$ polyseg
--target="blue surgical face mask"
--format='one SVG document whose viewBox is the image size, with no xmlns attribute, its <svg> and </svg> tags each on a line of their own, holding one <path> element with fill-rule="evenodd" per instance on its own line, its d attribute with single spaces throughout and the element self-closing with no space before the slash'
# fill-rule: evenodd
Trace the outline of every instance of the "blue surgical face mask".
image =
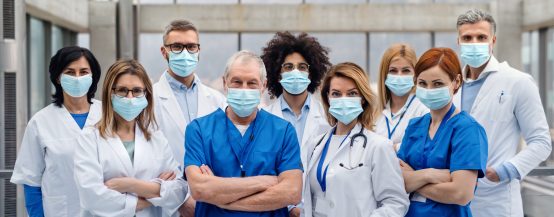
<svg viewBox="0 0 554 217">
<path fill-rule="evenodd" d="M 432 89 L 428 89 L 424 88 L 418 86 L 416 90 L 416 97 L 427 107 L 431 110 L 437 110 L 442 108 L 445 106 L 451 101 L 451 97 L 449 87 L 447 86 L 439 88 Z"/>
<path fill-rule="evenodd" d="M 474 68 L 477 68 L 481 66 L 486 62 L 489 60 L 490 56 L 489 43 L 461 43 L 460 46 L 460 55 L 463 62 Z"/>
<path fill-rule="evenodd" d="M 403 96 L 410 92 L 410 91 L 414 85 L 413 75 L 394 75 L 388 74 L 386 80 L 385 79 L 385 84 L 392 93 L 397 96 Z"/>
<path fill-rule="evenodd" d="M 173 73 L 174 73 L 178 76 L 182 77 L 186 77 L 190 75 L 197 69 L 198 61 L 198 53 L 193 54 L 189 53 L 186 49 L 181 52 L 182 53 L 177 54 L 170 51 L 168 52 L 169 56 L 169 66 Z"/>
<path fill-rule="evenodd" d="M 256 109 L 260 102 L 261 94 L 259 89 L 246 89 L 232 88 L 228 88 L 227 93 L 227 102 L 232 109 L 234 113 L 241 117 L 246 117 L 250 115 Z"/>
<path fill-rule="evenodd" d="M 71 76 L 66 74 L 62 74 L 60 78 L 60 83 L 64 92 L 73 97 L 81 97 L 87 94 L 88 91 L 93 81 L 92 76 L 91 74 L 84 75 L 79 77 Z"/>
<path fill-rule="evenodd" d="M 131 98 L 118 96 L 119 95 L 112 94 L 112 104 L 114 111 L 118 114 L 124 119 L 128 121 L 134 120 L 147 106 L 148 102 L 145 96 L 139 97 L 135 97 Z"/>
<path fill-rule="evenodd" d="M 329 101 L 330 104 L 329 113 L 334 117 L 340 122 L 346 125 L 350 123 L 359 116 L 363 111 L 361 104 L 361 97 L 341 97 L 339 98 L 330 98 Z"/>
<path fill-rule="evenodd" d="M 310 75 L 306 72 L 302 72 L 296 69 L 294 70 L 289 72 L 285 72 L 281 74 L 282 78 L 280 81 L 281 84 L 286 91 L 291 94 L 296 95 L 303 93 L 311 82 L 308 77 Z"/>
</svg>

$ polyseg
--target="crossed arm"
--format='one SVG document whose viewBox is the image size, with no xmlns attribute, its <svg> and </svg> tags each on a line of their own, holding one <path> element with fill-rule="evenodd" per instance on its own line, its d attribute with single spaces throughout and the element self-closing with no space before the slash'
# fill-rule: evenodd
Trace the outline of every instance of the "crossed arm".
<svg viewBox="0 0 554 217">
<path fill-rule="evenodd" d="M 192 195 L 196 200 L 216 205 L 224 209 L 255 212 L 275 210 L 293 204 L 299 203 L 301 199 L 302 179 L 302 174 L 301 170 L 290 170 L 282 172 L 279 176 L 258 176 L 239 178 L 230 178 L 218 177 L 213 174 L 209 167 L 204 165 L 200 167 L 196 166 L 187 166 L 186 171 L 187 179 L 189 183 Z"/>
<path fill-rule="evenodd" d="M 425 197 L 426 197 L 438 202 L 448 204 L 457 204 L 463 206 L 467 205 L 473 198 L 477 177 L 477 171 L 471 170 L 460 170 L 450 173 L 449 170 L 442 170 L 430 168 L 415 171 L 406 163 L 400 160 L 400 164 L 405 182 L 406 191 L 410 193 L 413 192 L 417 192 Z"/>
</svg>

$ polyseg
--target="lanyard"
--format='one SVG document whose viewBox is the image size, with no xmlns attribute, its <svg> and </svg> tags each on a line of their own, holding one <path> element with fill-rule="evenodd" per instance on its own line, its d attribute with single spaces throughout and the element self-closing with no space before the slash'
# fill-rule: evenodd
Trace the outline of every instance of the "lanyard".
<svg viewBox="0 0 554 217">
<path fill-rule="evenodd" d="M 244 170 L 244 165 L 246 157 L 244 156 L 254 138 L 255 126 L 255 124 L 259 114 L 257 114 L 256 118 L 251 122 L 252 124 L 250 129 L 250 135 L 247 142 L 243 147 L 242 142 L 243 138 L 242 136 L 240 142 L 239 140 L 240 150 L 236 150 L 235 145 L 230 144 L 231 143 L 231 139 L 229 137 L 230 131 L 228 125 L 230 121 L 229 119 L 226 120 L 227 138 L 227 143 L 231 145 L 231 147 L 240 165 L 241 174 L 241 178 L 246 176 L 245 168 Z M 247 134 L 248 130 L 247 130 L 244 135 L 245 137 Z"/>
<path fill-rule="evenodd" d="M 452 104 L 448 112 L 446 113 L 441 122 L 438 129 L 437 130 L 433 139 L 430 140 L 432 141 L 427 141 L 431 138 L 429 136 L 425 137 L 426 139 L 425 143 L 424 144 L 424 150 L 422 160 L 423 160 L 423 164 L 426 168 L 427 166 L 427 157 L 428 159 L 427 152 L 431 145 L 429 143 L 435 144 L 433 143 L 437 140 L 437 136 L 441 135 L 439 133 L 442 129 L 444 124 L 448 121 L 454 112 L 456 108 L 454 104 Z"/>
<path fill-rule="evenodd" d="M 327 153 L 331 139 L 336 130 L 336 126 L 332 131 L 327 141 L 326 142 L 324 147 L 318 164 L 317 171 L 317 180 L 323 192 L 327 191 L 326 190 L 326 180 L 327 170 L 331 161 L 326 167 L 322 174 L 322 170 L 323 164 L 324 163 Z M 349 137 L 350 131 L 346 136 L 341 142 L 339 146 L 340 147 L 344 141 Z"/>
<path fill-rule="evenodd" d="M 406 109 L 405 110 L 400 116 L 399 120 L 398 121 L 392 130 L 393 131 L 391 131 L 388 118 L 385 116 L 386 123 L 387 125 L 388 135 L 388 139 L 391 139 L 398 126 L 402 120 L 408 109 L 415 98 L 416 96 L 414 95 L 410 100 L 407 105 Z M 391 112 L 391 119 L 392 117 L 392 110 Z"/>
</svg>

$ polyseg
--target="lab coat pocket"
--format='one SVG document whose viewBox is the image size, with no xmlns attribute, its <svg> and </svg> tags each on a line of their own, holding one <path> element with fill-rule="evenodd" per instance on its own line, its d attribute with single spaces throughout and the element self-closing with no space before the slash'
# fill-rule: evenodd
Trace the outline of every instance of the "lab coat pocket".
<svg viewBox="0 0 554 217">
<path fill-rule="evenodd" d="M 502 92 L 493 99 L 493 102 L 489 102 L 493 105 L 491 106 L 496 106 L 495 110 L 494 108 L 489 111 L 493 113 L 489 115 L 489 116 L 493 122 L 505 122 L 509 121 L 513 118 L 514 114 L 514 108 L 512 104 L 512 96 L 513 95 Z"/>
<path fill-rule="evenodd" d="M 276 161 L 278 153 L 276 152 L 258 151 L 254 151 L 250 157 L 250 162 L 252 165 L 254 169 L 253 171 L 259 171 L 259 175 L 277 175 L 277 166 Z"/>
<path fill-rule="evenodd" d="M 44 213 L 46 217 L 53 216 L 59 217 L 63 217 L 67 216 L 67 200 L 66 196 L 44 196 L 43 199 L 43 205 Z"/>
</svg>

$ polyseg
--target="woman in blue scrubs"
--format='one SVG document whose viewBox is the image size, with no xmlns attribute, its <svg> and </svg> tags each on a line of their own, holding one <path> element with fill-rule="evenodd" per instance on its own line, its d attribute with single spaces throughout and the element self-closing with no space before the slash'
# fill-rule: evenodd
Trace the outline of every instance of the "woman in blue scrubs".
<svg viewBox="0 0 554 217">
<path fill-rule="evenodd" d="M 487 154 L 487 139 L 484 129 L 468 114 L 455 107 L 452 103 L 452 96 L 457 92 L 461 85 L 461 67 L 455 52 L 448 48 L 433 48 L 423 54 L 415 68 L 416 95 L 420 101 L 430 109 L 430 113 L 411 120 L 406 130 L 401 147 L 398 153 L 405 183 L 406 190 L 410 195 L 411 204 L 407 216 L 458 216 L 462 217 L 472 216 L 469 204 L 473 197 L 477 179 L 483 177 L 486 168 Z"/>
</svg>

